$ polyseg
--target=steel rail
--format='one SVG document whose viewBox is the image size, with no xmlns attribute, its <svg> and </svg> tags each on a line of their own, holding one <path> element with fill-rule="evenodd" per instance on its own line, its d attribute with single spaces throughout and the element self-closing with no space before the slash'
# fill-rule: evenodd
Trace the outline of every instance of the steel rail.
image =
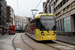
<svg viewBox="0 0 75 50">
<path fill-rule="evenodd" d="M 25 42 L 22 36 L 22 35 L 21 33 L 21 38 L 24 43 L 33 50 L 35 50 L 35 48 L 34 48 Z"/>
</svg>

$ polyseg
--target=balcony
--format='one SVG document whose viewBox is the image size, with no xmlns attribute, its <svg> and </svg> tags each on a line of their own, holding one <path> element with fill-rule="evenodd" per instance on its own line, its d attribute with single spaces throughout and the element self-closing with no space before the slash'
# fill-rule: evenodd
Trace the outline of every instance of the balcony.
<svg viewBox="0 0 75 50">
<path fill-rule="evenodd" d="M 0 16 L 0 20 L 3 18 L 2 13 Z"/>
<path fill-rule="evenodd" d="M 11 18 L 9 16 L 7 19 L 6 17 L 6 22 L 11 22 Z"/>
<path fill-rule="evenodd" d="M 0 3 L 1 6 L 3 4 L 1 0 Z"/>
<path fill-rule="evenodd" d="M 0 20 L 0 25 L 4 24 L 3 23 L 3 20 Z"/>
</svg>

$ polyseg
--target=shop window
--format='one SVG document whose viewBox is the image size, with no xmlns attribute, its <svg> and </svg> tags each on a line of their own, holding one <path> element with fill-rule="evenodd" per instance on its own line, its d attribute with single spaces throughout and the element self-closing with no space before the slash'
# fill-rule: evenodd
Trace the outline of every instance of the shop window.
<svg viewBox="0 0 75 50">
<path fill-rule="evenodd" d="M 67 17 L 67 31 L 70 31 L 70 17 Z"/>
<path fill-rule="evenodd" d="M 58 20 L 56 23 L 56 29 L 58 32 Z"/>
<path fill-rule="evenodd" d="M 60 32 L 60 19 L 58 22 L 58 29 Z"/>
<path fill-rule="evenodd" d="M 59 21 L 56 22 L 56 28 L 58 32 L 59 30 Z"/>
<path fill-rule="evenodd" d="M 64 31 L 66 31 L 66 18 L 64 18 Z"/>
<path fill-rule="evenodd" d="M 66 32 L 70 32 L 70 17 L 66 17 L 68 18 L 64 18 L 64 31 Z"/>
<path fill-rule="evenodd" d="M 60 20 L 60 26 L 62 32 L 63 30 L 63 19 Z"/>
</svg>

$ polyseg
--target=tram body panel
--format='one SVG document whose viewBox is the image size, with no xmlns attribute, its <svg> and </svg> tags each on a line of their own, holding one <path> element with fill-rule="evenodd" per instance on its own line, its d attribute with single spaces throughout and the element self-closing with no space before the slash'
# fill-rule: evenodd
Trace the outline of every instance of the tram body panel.
<svg viewBox="0 0 75 50">
<path fill-rule="evenodd" d="M 42 14 L 34 18 L 32 21 L 30 21 L 30 23 L 28 24 L 28 31 L 27 32 L 30 32 L 26 34 L 32 38 L 38 41 L 45 41 L 45 40 L 56 40 L 56 35 L 57 33 L 56 33 L 56 24 L 55 24 L 55 17 L 54 14 Z M 31 25 L 35 27 L 34 29 L 33 28 L 31 28 Z M 34 26 L 35 25 L 35 26 Z"/>
<path fill-rule="evenodd" d="M 36 40 L 36 37 L 34 33 L 27 33 L 27 35 Z"/>
<path fill-rule="evenodd" d="M 57 34 L 53 35 L 54 31 L 48 31 L 50 32 L 44 31 L 40 31 L 39 29 L 36 29 L 36 40 L 39 41 L 52 40 L 56 40 L 56 35 Z M 43 32 L 44 34 L 45 35 L 40 34 Z M 55 30 L 55 32 L 56 32 L 56 31 Z"/>
</svg>

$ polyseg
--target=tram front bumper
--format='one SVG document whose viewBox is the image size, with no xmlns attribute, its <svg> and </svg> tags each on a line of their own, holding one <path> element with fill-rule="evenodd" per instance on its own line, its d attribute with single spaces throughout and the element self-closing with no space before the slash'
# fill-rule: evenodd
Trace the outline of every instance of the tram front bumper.
<svg viewBox="0 0 75 50">
<path fill-rule="evenodd" d="M 56 36 L 42 36 L 38 39 L 36 40 L 40 41 L 49 40 L 56 40 Z"/>
</svg>

